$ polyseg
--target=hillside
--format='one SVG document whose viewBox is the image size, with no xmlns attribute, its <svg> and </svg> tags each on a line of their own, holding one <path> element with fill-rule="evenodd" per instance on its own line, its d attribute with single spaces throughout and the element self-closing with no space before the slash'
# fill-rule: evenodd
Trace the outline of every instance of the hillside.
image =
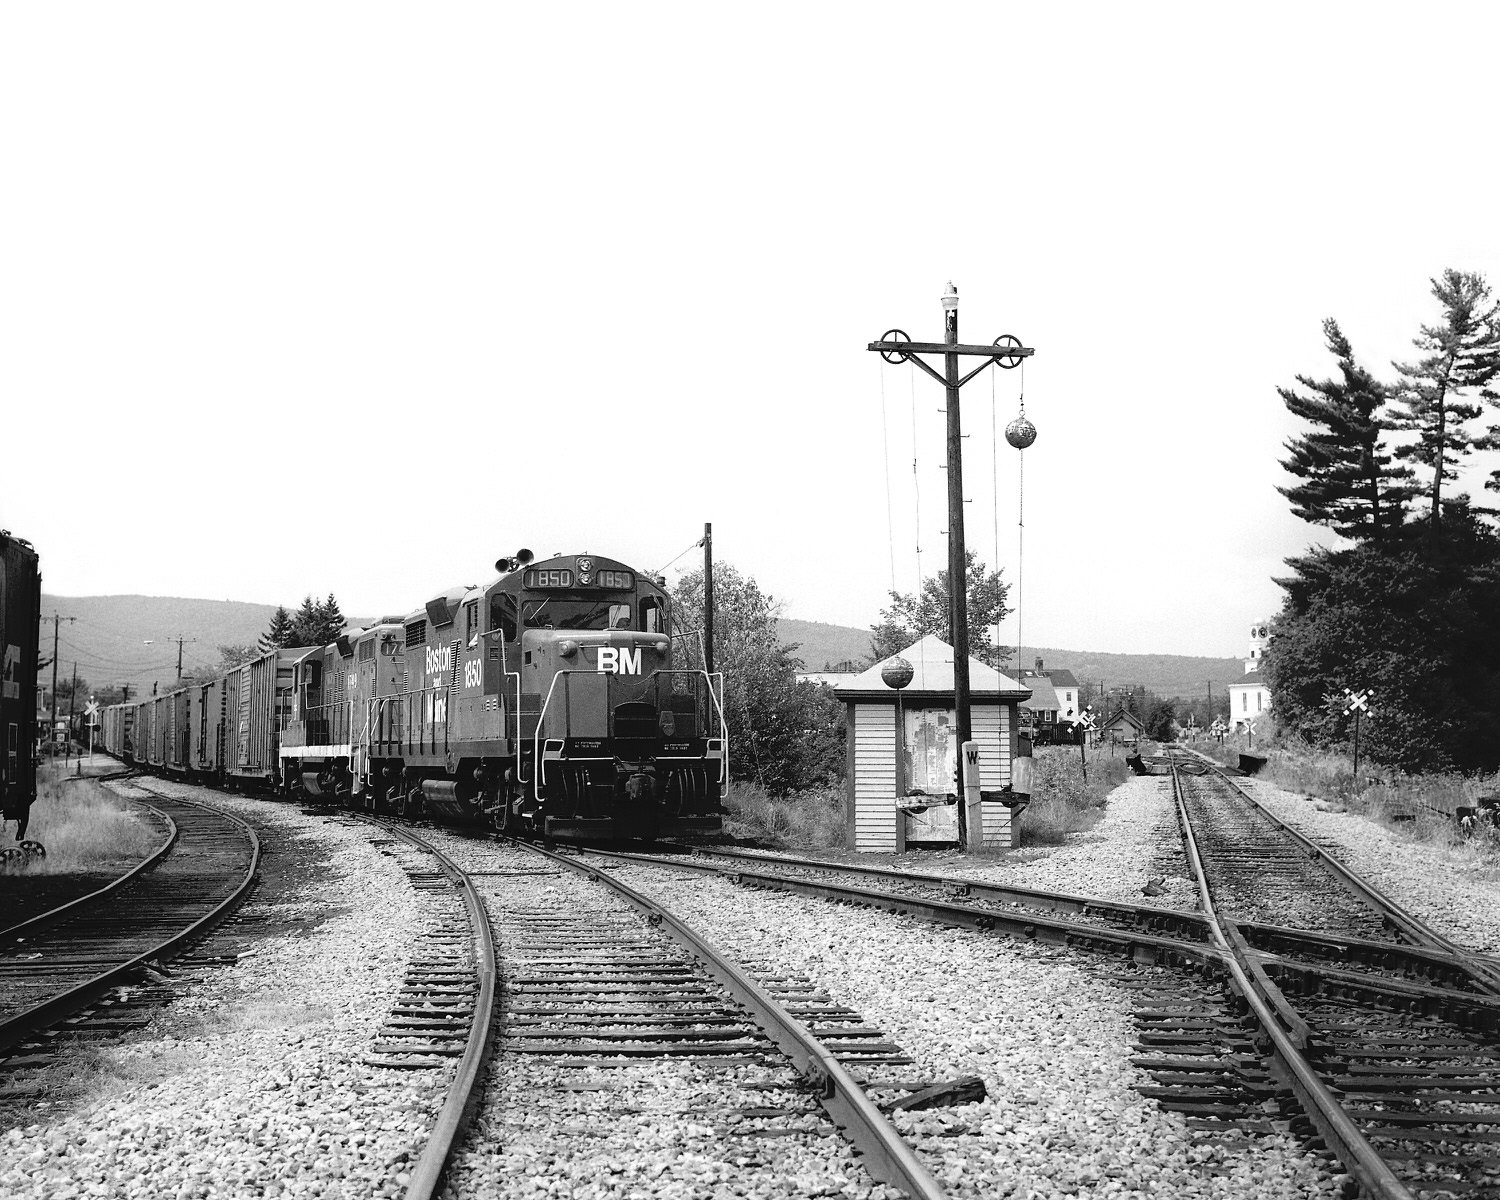
<svg viewBox="0 0 1500 1200">
<path fill-rule="evenodd" d="M 154 682 L 167 689 L 177 680 L 178 638 L 183 636 L 182 661 L 184 673 L 215 668 L 219 661 L 218 646 L 254 644 L 267 629 L 275 609 L 273 605 L 167 597 L 125 596 L 65 597 L 42 594 L 43 622 L 39 641 L 42 659 L 52 655 L 54 611 L 63 617 L 58 630 L 58 678 L 70 675 L 76 661 L 78 674 L 95 688 L 128 684 L 134 694 L 149 695 Z M 50 667 L 43 674 L 43 683 L 50 688 Z M 351 618 L 351 625 L 364 622 Z"/>
<path fill-rule="evenodd" d="M 52 612 L 64 616 L 59 631 L 58 676 L 69 675 L 76 661 L 79 675 L 96 688 L 128 683 L 136 694 L 150 694 L 153 682 L 169 688 L 176 679 L 177 637 L 185 637 L 182 654 L 184 672 L 217 667 L 219 646 L 253 644 L 267 628 L 275 606 L 231 601 L 139 596 L 60 597 L 43 594 L 42 657 L 52 654 Z M 1048 668 L 1069 668 L 1080 681 L 1118 686 L 1140 684 L 1165 697 L 1204 696 L 1210 680 L 1216 693 L 1243 673 L 1239 660 L 1167 655 L 1131 655 L 1049 648 L 1025 649 L 1025 666 L 1040 656 Z M 870 630 L 805 620 L 781 619 L 777 630 L 783 642 L 800 643 L 796 653 L 811 672 L 842 661 L 869 662 Z M 350 626 L 368 624 L 371 618 L 350 617 Z"/>
<path fill-rule="evenodd" d="M 1165 655 L 1134 655 L 1092 651 L 1025 647 L 1023 665 L 1031 668 L 1039 657 L 1047 668 L 1066 668 L 1081 682 L 1104 683 L 1108 688 L 1139 684 L 1164 697 L 1205 697 L 1210 681 L 1215 695 L 1222 695 L 1224 686 L 1243 675 L 1243 664 L 1239 659 Z M 784 618 L 778 622 L 778 632 L 783 642 L 799 644 L 796 654 L 811 672 L 847 660 L 868 664 L 870 657 L 870 630 Z"/>
</svg>

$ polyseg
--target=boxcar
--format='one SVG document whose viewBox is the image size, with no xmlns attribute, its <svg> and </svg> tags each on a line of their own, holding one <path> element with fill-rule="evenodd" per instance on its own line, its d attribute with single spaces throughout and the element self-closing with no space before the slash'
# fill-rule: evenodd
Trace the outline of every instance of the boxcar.
<svg viewBox="0 0 1500 1200">
<path fill-rule="evenodd" d="M 0 676 L 0 792 L 0 804 L 6 819 L 17 820 L 23 829 L 36 793 L 36 739 L 38 636 L 40 605 L 39 557 L 29 543 L 0 530 L 0 655 L 4 658 Z"/>
</svg>

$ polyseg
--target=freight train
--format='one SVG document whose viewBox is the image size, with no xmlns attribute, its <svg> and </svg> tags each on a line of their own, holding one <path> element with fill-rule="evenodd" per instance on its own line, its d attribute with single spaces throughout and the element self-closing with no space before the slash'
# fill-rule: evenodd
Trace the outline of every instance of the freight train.
<svg viewBox="0 0 1500 1200">
<path fill-rule="evenodd" d="M 289 797 L 461 823 L 482 823 L 502 831 L 575 842 L 648 838 L 717 831 L 729 766 L 722 675 L 681 664 L 697 659 L 690 637 L 672 634 L 669 598 L 661 583 L 617 561 L 588 553 L 537 560 L 526 549 L 495 564 L 500 576 L 487 584 L 446 590 L 404 617 L 386 617 L 324 646 L 274 649 L 217 679 L 104 710 L 104 749 L 132 763 L 210 782 L 265 786 Z"/>
<path fill-rule="evenodd" d="M 30 543 L 0 529 L 0 654 L 4 654 L 0 675 L 0 795 L 0 807 L 5 821 L 17 821 L 16 838 L 24 854 L 40 848 L 24 839 L 29 813 L 36 794 L 38 636 L 39 632 L 40 590 L 39 557 Z M 15 846 L 0 851 L 7 858 L 18 852 Z"/>
</svg>

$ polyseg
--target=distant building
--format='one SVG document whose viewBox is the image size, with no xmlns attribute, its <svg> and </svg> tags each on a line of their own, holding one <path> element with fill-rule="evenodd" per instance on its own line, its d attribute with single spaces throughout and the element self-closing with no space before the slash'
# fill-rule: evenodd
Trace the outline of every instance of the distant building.
<svg viewBox="0 0 1500 1200">
<path fill-rule="evenodd" d="M 1098 734 L 1100 738 L 1113 743 L 1125 742 L 1133 743 L 1145 736 L 1144 723 L 1128 710 L 1121 708 L 1099 725 Z"/>
<path fill-rule="evenodd" d="M 1241 679 L 1228 685 L 1231 724 L 1234 731 L 1240 731 L 1271 709 L 1271 693 L 1261 670 L 1264 656 L 1269 640 L 1268 624 L 1260 623 L 1252 627 L 1248 654 L 1243 661 L 1245 672 Z"/>
<path fill-rule="evenodd" d="M 1078 683 L 1070 671 L 1063 669 L 1046 670 L 1042 658 L 1036 658 L 1035 669 L 1022 669 L 1017 674 L 1017 680 L 1032 691 L 1031 698 L 1020 705 L 1022 724 L 1039 744 L 1047 744 L 1055 740 L 1065 740 L 1057 735 L 1060 727 L 1069 735 L 1068 729 L 1077 719 L 1080 712 Z"/>
</svg>

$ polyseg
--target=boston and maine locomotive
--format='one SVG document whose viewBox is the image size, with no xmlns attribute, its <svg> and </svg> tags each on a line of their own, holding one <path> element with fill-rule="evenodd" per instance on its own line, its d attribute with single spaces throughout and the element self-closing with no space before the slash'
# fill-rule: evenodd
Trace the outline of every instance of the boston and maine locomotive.
<svg viewBox="0 0 1500 1200">
<path fill-rule="evenodd" d="M 385 617 L 326 646 L 275 649 L 218 679 L 106 711 L 105 748 L 135 762 L 186 775 L 264 782 L 286 795 L 570 840 L 649 838 L 720 828 L 720 799 L 728 774 L 728 742 L 722 710 L 722 676 L 680 665 L 695 658 L 687 638 L 670 632 L 670 601 L 661 584 L 615 560 L 584 553 L 537 561 L 525 550 L 496 564 L 500 576 L 488 584 L 445 591 L 406 616 Z"/>
</svg>

